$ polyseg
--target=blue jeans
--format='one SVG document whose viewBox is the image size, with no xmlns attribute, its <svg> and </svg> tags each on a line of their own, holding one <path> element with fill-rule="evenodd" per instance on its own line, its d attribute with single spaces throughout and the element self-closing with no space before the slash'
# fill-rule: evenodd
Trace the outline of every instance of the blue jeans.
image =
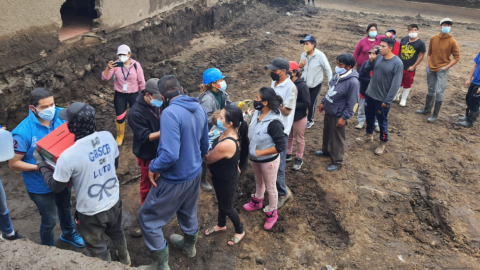
<svg viewBox="0 0 480 270">
<path fill-rule="evenodd" d="M 365 98 L 365 110 L 367 126 L 366 127 L 366 133 L 373 134 L 374 130 L 375 123 L 375 119 L 377 119 L 380 130 L 380 140 L 386 142 L 388 141 L 388 115 L 391 105 L 388 105 L 388 108 L 382 108 L 382 102 L 374 99 L 366 95 Z"/>
<path fill-rule="evenodd" d="M 55 242 L 54 239 L 54 228 L 56 225 L 57 211 L 63 236 L 66 237 L 71 236 L 74 232 L 75 227 L 72 219 L 71 206 L 71 186 L 56 194 L 52 193 L 42 194 L 28 193 L 32 201 L 36 204 L 41 216 L 40 236 L 42 245 L 54 246 Z"/>
<path fill-rule="evenodd" d="M 1 180 L 0 181 L 0 232 L 4 234 L 9 234 L 13 232 L 13 226 L 10 219 L 9 211 L 7 207 L 6 201 L 6 197 L 3 186 Z"/>
<path fill-rule="evenodd" d="M 156 251 L 165 249 L 167 244 L 162 231 L 163 226 L 167 225 L 176 213 L 178 223 L 184 234 L 193 235 L 198 232 L 197 207 L 201 178 L 201 171 L 195 178 L 187 182 L 179 184 L 166 183 L 159 177 L 156 181 L 158 187 L 152 187 L 139 213 L 139 221 L 144 239 L 147 246 L 150 251 Z"/>
<path fill-rule="evenodd" d="M 280 153 L 280 163 L 277 176 L 277 180 L 276 184 L 278 193 L 278 197 L 288 196 L 287 195 L 288 193 L 286 183 L 286 178 L 285 174 L 286 164 L 287 149 L 286 149 Z M 288 135 L 285 135 L 286 146 L 287 144 L 288 146 Z"/>
</svg>

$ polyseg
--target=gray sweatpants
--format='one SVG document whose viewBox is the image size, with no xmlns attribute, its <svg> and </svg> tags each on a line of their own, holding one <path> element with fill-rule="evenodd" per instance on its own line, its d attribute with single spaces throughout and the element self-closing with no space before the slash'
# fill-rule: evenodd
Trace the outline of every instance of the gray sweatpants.
<svg viewBox="0 0 480 270">
<path fill-rule="evenodd" d="M 201 171 L 195 178 L 186 182 L 178 184 L 167 183 L 160 177 L 156 180 L 157 187 L 152 187 L 139 213 L 139 221 L 145 242 L 150 251 L 154 251 L 163 250 L 166 246 L 166 241 L 162 231 L 162 227 L 168 224 L 176 213 L 177 219 L 181 229 L 185 234 L 192 235 L 198 232 L 197 207 L 197 203 L 199 192 L 201 177 Z"/>
<path fill-rule="evenodd" d="M 449 70 L 445 71 L 444 70 L 443 68 L 440 70 L 436 72 L 432 72 L 428 66 L 427 68 L 427 72 L 428 96 L 436 96 L 435 102 L 436 101 L 443 101 L 444 97 L 444 93 L 449 76 Z"/>
</svg>

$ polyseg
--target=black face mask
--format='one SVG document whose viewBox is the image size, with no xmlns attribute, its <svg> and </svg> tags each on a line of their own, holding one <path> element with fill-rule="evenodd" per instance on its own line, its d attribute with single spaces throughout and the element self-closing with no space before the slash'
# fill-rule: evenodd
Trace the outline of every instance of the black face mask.
<svg viewBox="0 0 480 270">
<path fill-rule="evenodd" d="M 280 75 L 272 72 L 271 73 L 270 75 L 273 81 L 277 81 L 280 80 Z"/>
<path fill-rule="evenodd" d="M 254 108 L 257 110 L 261 111 L 264 107 L 264 106 L 261 101 L 254 101 Z"/>
</svg>

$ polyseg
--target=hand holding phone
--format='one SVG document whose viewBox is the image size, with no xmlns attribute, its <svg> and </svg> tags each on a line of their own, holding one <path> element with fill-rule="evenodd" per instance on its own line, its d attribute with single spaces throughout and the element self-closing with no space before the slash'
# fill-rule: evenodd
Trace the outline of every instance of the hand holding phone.
<svg viewBox="0 0 480 270">
<path fill-rule="evenodd" d="M 120 61 L 116 62 L 115 63 L 115 67 L 124 67 L 124 63 Z"/>
</svg>

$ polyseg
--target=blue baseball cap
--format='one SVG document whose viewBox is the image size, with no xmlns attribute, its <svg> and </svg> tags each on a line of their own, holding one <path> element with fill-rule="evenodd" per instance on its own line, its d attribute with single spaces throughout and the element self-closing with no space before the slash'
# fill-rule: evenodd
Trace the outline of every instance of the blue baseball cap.
<svg viewBox="0 0 480 270">
<path fill-rule="evenodd" d="M 299 42 L 301 43 L 299 44 L 302 44 L 306 42 L 307 41 L 308 41 L 315 44 L 317 43 L 315 38 L 313 37 L 315 36 L 309 35 L 307 36 Z"/>
</svg>

